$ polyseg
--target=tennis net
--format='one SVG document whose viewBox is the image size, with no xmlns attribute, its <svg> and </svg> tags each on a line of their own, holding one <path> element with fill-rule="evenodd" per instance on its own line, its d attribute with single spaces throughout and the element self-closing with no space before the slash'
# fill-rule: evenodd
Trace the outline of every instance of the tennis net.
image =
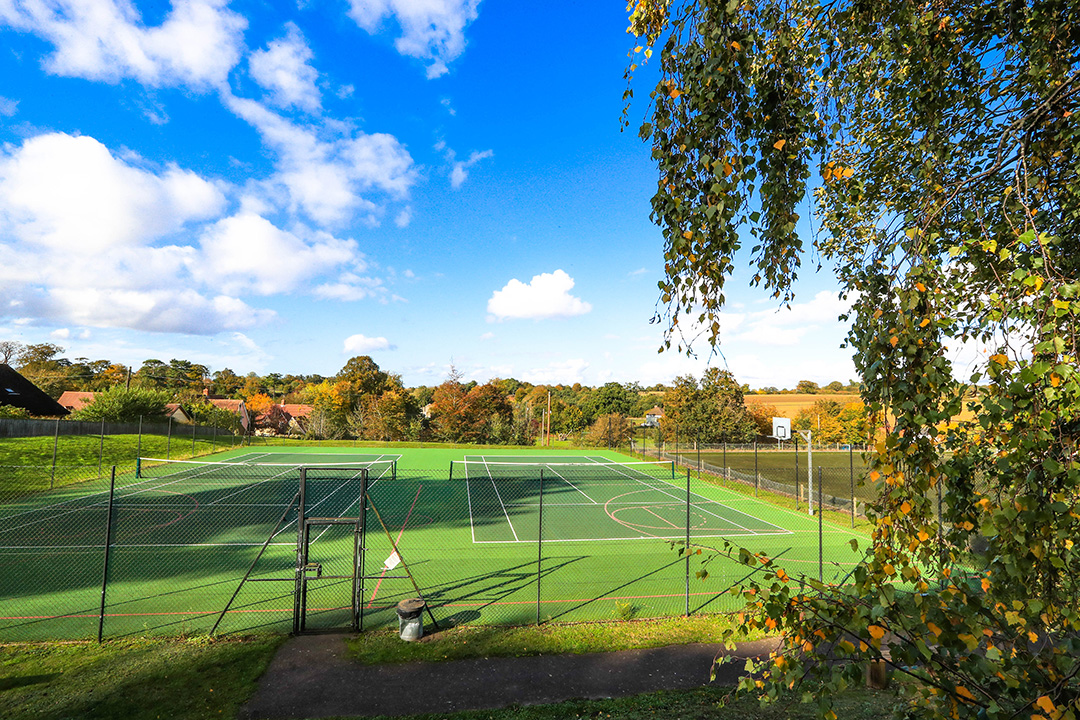
<svg viewBox="0 0 1080 720">
<path fill-rule="evenodd" d="M 672 482 L 674 478 L 674 463 L 669 461 L 657 462 L 630 462 L 626 463 L 604 462 L 570 462 L 566 463 L 550 462 L 538 463 L 465 460 L 451 462 L 450 480 L 510 480 L 571 479 L 575 481 L 607 483 L 616 482 Z"/>
</svg>

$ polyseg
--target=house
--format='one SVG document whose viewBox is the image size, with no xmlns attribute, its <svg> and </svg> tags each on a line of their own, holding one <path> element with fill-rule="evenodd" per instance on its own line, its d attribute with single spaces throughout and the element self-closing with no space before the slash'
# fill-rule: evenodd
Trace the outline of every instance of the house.
<svg viewBox="0 0 1080 720">
<path fill-rule="evenodd" d="M 664 415 L 663 409 L 658 406 L 654 406 L 653 408 L 646 412 L 644 422 L 642 423 L 642 427 L 652 428 L 659 427 L 660 420 Z"/>
<path fill-rule="evenodd" d="M 71 412 L 79 411 L 92 402 L 96 394 L 95 392 L 77 391 L 65 391 L 59 397 L 58 402 L 61 406 Z"/>
<path fill-rule="evenodd" d="M 69 415 L 69 411 L 7 364 L 0 364 L 0 406 L 9 406 L 23 409 L 32 415 L 42 417 L 57 417 Z"/>
</svg>

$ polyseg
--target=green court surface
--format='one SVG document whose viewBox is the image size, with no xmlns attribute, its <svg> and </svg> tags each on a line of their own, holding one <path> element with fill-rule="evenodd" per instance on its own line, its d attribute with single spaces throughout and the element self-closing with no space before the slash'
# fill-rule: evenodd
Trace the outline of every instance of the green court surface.
<svg viewBox="0 0 1080 720">
<path fill-rule="evenodd" d="M 704 582 L 693 577 L 707 551 L 725 539 L 780 559 L 789 572 L 841 583 L 856 559 L 848 543 L 856 532 L 825 523 L 820 538 L 818 519 L 691 478 L 669 463 L 638 464 L 615 452 L 431 449 L 370 449 L 301 452 L 296 449 L 238 448 L 213 456 L 224 465 L 142 462 L 140 472 L 118 477 L 111 505 L 107 479 L 19 497 L 0 504 L 0 641 L 80 638 L 127 635 L 205 633 L 220 619 L 219 633 L 291 629 L 297 588 L 299 465 L 307 466 L 303 514 L 312 524 L 306 548 L 306 629 L 347 628 L 352 619 L 353 569 L 357 526 L 340 519 L 363 518 L 359 603 L 363 628 L 396 626 L 395 603 L 421 592 L 438 623 L 518 624 L 550 620 L 593 620 L 727 610 L 738 606 L 724 591 L 747 574 L 746 567 L 717 559 Z M 706 551 L 688 563 L 671 545 L 688 540 Z M 368 468 L 368 497 L 363 498 L 362 468 Z"/>
</svg>

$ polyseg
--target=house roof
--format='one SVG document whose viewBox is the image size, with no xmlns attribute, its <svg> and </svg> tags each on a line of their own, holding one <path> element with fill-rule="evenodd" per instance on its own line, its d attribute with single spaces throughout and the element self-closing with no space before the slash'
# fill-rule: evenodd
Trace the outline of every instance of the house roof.
<svg viewBox="0 0 1080 720">
<path fill-rule="evenodd" d="M 42 416 L 68 416 L 69 411 L 8 365 L 0 363 L 0 405 L 4 405 L 23 408 L 33 415 Z"/>
<path fill-rule="evenodd" d="M 280 407 L 292 417 L 294 418 L 301 417 L 308 417 L 313 410 L 312 406 L 304 404 L 280 404 Z"/>
<path fill-rule="evenodd" d="M 244 401 L 240 400 L 223 398 L 216 398 L 210 397 L 208 399 L 210 403 L 216 407 L 236 413 L 240 413 L 240 408 L 244 406 Z"/>
<path fill-rule="evenodd" d="M 662 408 L 658 406 L 654 406 L 654 407 L 646 412 L 646 416 L 651 415 L 659 417 L 664 417 L 664 412 Z"/>
<path fill-rule="evenodd" d="M 95 392 L 79 391 L 64 391 L 58 400 L 58 404 L 71 411 L 77 411 L 81 409 L 92 402 L 96 394 Z"/>
</svg>

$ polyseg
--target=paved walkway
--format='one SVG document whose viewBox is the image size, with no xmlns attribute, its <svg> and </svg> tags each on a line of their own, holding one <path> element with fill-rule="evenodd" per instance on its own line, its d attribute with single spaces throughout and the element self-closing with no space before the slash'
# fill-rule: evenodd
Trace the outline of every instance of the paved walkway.
<svg viewBox="0 0 1080 720">
<path fill-rule="evenodd" d="M 543 704 L 578 698 L 596 699 L 618 697 L 659 690 L 692 688 L 708 684 L 711 664 L 720 647 L 711 643 L 578 655 L 556 655 L 516 658 L 491 658 L 429 663 L 412 663 L 372 666 L 352 662 L 345 656 L 344 635 L 306 635 L 289 639 L 274 658 L 255 694 L 239 714 L 246 720 L 439 713 L 504 707 L 513 704 Z M 775 640 L 741 644 L 734 655 L 743 659 L 768 653 L 775 645 Z M 720 668 L 716 683 L 734 684 L 743 671 L 744 662 L 737 661 Z"/>
</svg>

